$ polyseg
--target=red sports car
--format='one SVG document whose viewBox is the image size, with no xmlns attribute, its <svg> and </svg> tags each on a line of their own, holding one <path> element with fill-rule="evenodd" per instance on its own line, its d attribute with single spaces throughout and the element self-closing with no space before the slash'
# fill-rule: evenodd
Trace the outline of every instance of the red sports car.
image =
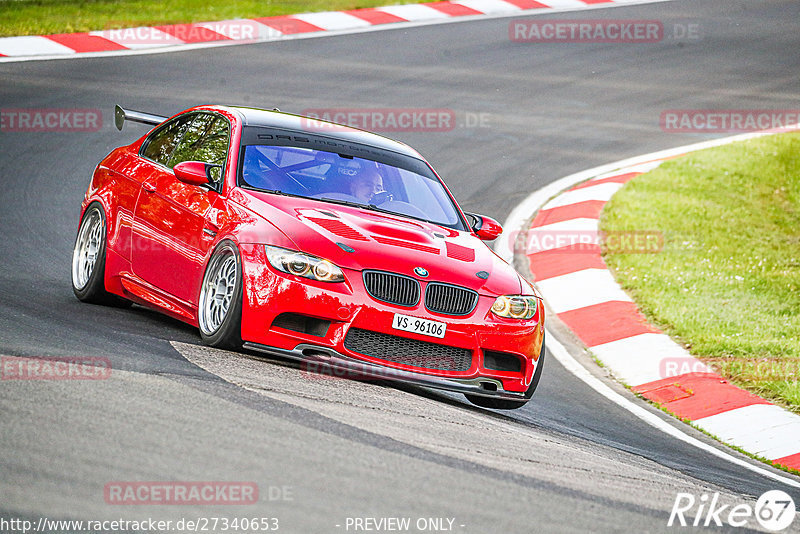
<svg viewBox="0 0 800 534">
<path fill-rule="evenodd" d="M 450 192 L 423 157 L 407 145 L 357 129 L 282 112 L 227 106 L 198 106 L 168 118 L 116 107 L 117 128 L 127 120 L 156 126 L 136 142 L 113 150 L 96 168 L 84 200 L 72 263 L 72 282 L 75 295 L 84 302 L 145 305 L 198 327 L 204 342 L 215 347 L 261 351 L 350 372 L 464 393 L 470 401 L 483 407 L 509 409 L 522 407 L 532 395 L 541 377 L 544 355 L 544 307 L 532 287 L 483 242 L 497 238 L 502 229 L 492 218 L 463 213 Z"/>
</svg>

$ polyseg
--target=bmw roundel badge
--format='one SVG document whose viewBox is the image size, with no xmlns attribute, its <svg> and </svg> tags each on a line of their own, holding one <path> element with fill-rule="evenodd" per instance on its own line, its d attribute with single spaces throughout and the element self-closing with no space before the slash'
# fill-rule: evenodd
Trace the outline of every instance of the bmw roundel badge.
<svg viewBox="0 0 800 534">
<path fill-rule="evenodd" d="M 428 271 L 424 268 L 420 267 L 416 267 L 415 269 L 414 267 L 414 273 L 421 277 L 426 277 L 429 275 Z"/>
</svg>

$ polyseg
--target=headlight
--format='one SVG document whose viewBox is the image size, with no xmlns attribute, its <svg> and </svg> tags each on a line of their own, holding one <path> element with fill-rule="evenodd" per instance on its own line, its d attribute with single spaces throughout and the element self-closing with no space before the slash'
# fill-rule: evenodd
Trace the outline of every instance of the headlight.
<svg viewBox="0 0 800 534">
<path fill-rule="evenodd" d="M 501 317 L 524 320 L 532 318 L 537 313 L 538 304 L 538 300 L 535 296 L 505 295 L 497 298 L 491 308 L 493 313 Z"/>
<path fill-rule="evenodd" d="M 271 265 L 278 270 L 290 274 L 306 278 L 323 282 L 340 282 L 344 281 L 344 275 L 340 268 L 327 260 L 299 252 L 273 246 L 265 245 L 266 254 Z"/>
</svg>

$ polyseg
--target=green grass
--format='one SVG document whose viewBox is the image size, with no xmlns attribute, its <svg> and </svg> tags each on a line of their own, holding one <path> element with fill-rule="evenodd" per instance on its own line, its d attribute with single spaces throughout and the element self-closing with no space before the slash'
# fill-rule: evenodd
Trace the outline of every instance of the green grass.
<svg viewBox="0 0 800 534">
<path fill-rule="evenodd" d="M 307 12 L 363 8 L 398 3 L 415 3 L 422 0 L 401 0 L 397 2 L 374 0 L 173 0 L 166 2 L 160 0 L 0 0 L 0 36 L 31 35 L 80 32 L 141 26 L 213 21 L 218 20 L 272 16 Z"/>
<path fill-rule="evenodd" d="M 662 164 L 658 169 L 632 180 L 606 205 L 599 227 L 606 232 L 637 231 L 660 231 L 664 235 L 664 249 L 657 254 L 604 253 L 606 262 L 649 319 L 732 382 L 800 413 L 800 208 L 800 134 L 793 133 L 766 137 L 701 151 Z"/>
</svg>

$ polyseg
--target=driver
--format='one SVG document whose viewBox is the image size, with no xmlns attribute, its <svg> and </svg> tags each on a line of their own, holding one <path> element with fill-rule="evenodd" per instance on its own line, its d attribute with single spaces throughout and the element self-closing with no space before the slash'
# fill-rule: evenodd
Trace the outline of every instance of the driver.
<svg viewBox="0 0 800 534">
<path fill-rule="evenodd" d="M 384 191 L 382 178 L 377 169 L 372 167 L 368 167 L 355 175 L 350 183 L 350 194 L 362 202 L 366 204 L 370 202 L 375 194 L 380 193 Z"/>
</svg>

